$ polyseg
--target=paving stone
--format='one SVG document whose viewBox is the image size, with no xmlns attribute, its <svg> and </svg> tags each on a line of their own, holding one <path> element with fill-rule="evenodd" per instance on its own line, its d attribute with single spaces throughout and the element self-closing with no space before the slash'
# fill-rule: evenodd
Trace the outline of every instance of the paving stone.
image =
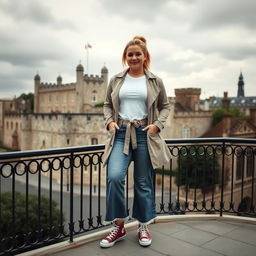
<svg viewBox="0 0 256 256">
<path fill-rule="evenodd" d="M 255 256 L 256 252 L 256 247 L 237 241 L 224 237 L 219 237 L 214 240 L 203 245 L 204 248 L 210 249 L 222 254 L 229 256 Z"/>
<path fill-rule="evenodd" d="M 243 227 L 239 228 L 228 233 L 223 236 L 227 237 L 232 238 L 232 239 L 240 241 L 246 243 L 256 246 L 256 225 L 253 230 L 252 227 L 247 228 L 245 224 Z M 255 249 L 255 255 L 256 253 L 256 247 Z"/>
<path fill-rule="evenodd" d="M 151 248 L 156 251 L 165 255 L 180 256 L 217 256 L 221 255 L 217 253 L 207 249 L 184 242 L 173 237 L 167 236 L 154 231 L 152 231 L 152 236 L 153 234 L 154 239 L 152 243 Z"/>
<path fill-rule="evenodd" d="M 189 228 L 189 227 L 183 224 L 175 222 L 171 222 L 167 223 L 161 223 L 153 224 L 149 226 L 149 229 L 152 230 L 165 234 L 169 235 Z"/>
<path fill-rule="evenodd" d="M 222 235 L 238 228 L 238 226 L 237 225 L 233 225 L 229 223 L 226 223 L 222 221 L 189 221 L 191 222 L 186 222 L 186 224 L 193 228 L 202 230 L 213 233 L 218 235 Z"/>
<path fill-rule="evenodd" d="M 211 233 L 205 231 L 199 230 L 192 228 L 188 228 L 188 229 L 178 232 L 172 235 L 174 237 L 195 245 L 199 245 L 197 246 L 203 245 L 203 244 L 216 238 L 218 236 Z"/>
</svg>

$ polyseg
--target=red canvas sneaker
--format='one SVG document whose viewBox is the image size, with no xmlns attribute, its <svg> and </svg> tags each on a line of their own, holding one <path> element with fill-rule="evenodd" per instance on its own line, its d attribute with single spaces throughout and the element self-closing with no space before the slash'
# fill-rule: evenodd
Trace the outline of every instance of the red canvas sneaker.
<svg viewBox="0 0 256 256">
<path fill-rule="evenodd" d="M 116 242 L 124 239 L 126 235 L 126 232 L 124 228 L 124 224 L 119 225 L 115 224 L 113 230 L 109 233 L 107 237 L 102 240 L 101 239 L 100 246 L 105 248 L 112 247 Z"/>
<path fill-rule="evenodd" d="M 152 239 L 149 231 L 147 225 L 143 225 L 143 224 L 139 226 L 138 232 L 139 244 L 142 246 L 147 246 L 151 245 Z"/>
</svg>

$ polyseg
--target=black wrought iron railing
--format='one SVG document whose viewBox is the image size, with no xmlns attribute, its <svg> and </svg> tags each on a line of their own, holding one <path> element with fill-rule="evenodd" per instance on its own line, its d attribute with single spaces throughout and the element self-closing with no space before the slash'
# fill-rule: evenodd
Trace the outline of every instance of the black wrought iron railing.
<svg viewBox="0 0 256 256">
<path fill-rule="evenodd" d="M 6 153 L 0 154 L 0 255 L 7 254 L 14 254 L 66 239 L 72 242 L 74 237 L 104 227 L 105 203 L 106 170 L 102 165 L 103 145 L 92 146 Z M 170 165 L 156 170 L 154 177 L 155 199 L 156 208 L 159 215 L 200 213 L 216 213 L 222 216 L 223 213 L 256 217 L 255 207 L 256 203 L 255 167 L 256 163 L 256 139 L 245 139 L 217 138 L 215 139 L 198 139 L 166 140 L 171 153 Z M 126 197 L 127 213 L 130 214 L 133 191 L 132 176 L 129 169 L 126 181 Z"/>
</svg>

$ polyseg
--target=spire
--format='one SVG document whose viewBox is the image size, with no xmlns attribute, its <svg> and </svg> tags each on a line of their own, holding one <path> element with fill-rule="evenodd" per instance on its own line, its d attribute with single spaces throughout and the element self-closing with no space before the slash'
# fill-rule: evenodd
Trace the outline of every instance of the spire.
<svg viewBox="0 0 256 256">
<path fill-rule="evenodd" d="M 244 84 L 242 72 L 240 72 L 240 74 L 238 84 L 238 88 L 237 97 L 244 97 Z"/>
</svg>

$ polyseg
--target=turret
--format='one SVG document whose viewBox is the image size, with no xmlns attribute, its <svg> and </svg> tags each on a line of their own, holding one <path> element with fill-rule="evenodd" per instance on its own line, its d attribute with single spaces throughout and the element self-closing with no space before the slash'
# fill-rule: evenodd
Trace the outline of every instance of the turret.
<svg viewBox="0 0 256 256">
<path fill-rule="evenodd" d="M 244 84 L 242 72 L 241 71 L 239 78 L 238 84 L 238 88 L 237 97 L 244 97 Z"/>
<path fill-rule="evenodd" d="M 83 79 L 84 73 L 84 69 L 82 65 L 80 64 L 79 64 L 76 69 L 77 78 L 77 82 L 80 81 L 84 80 Z"/>
<path fill-rule="evenodd" d="M 57 78 L 57 85 L 61 85 L 62 83 L 62 77 L 59 75 Z"/>
<path fill-rule="evenodd" d="M 36 74 L 34 78 L 34 113 L 38 113 L 39 111 L 39 103 L 38 96 L 40 83 L 40 79 L 41 79 L 39 75 L 40 74 Z"/>
<path fill-rule="evenodd" d="M 105 65 L 104 65 L 102 69 L 101 70 L 101 74 L 104 80 L 104 86 L 103 91 L 105 92 L 107 90 L 108 80 L 108 70 Z"/>
<path fill-rule="evenodd" d="M 84 69 L 82 65 L 80 64 L 79 64 L 76 69 L 77 78 L 76 85 L 76 112 L 78 113 L 82 113 L 83 109 L 83 105 L 84 85 L 83 79 L 84 73 Z"/>
<path fill-rule="evenodd" d="M 101 68 L 101 73 L 104 79 L 104 81 L 105 79 L 107 83 L 108 77 L 108 70 L 105 65 L 104 65 L 102 69 Z"/>
</svg>

